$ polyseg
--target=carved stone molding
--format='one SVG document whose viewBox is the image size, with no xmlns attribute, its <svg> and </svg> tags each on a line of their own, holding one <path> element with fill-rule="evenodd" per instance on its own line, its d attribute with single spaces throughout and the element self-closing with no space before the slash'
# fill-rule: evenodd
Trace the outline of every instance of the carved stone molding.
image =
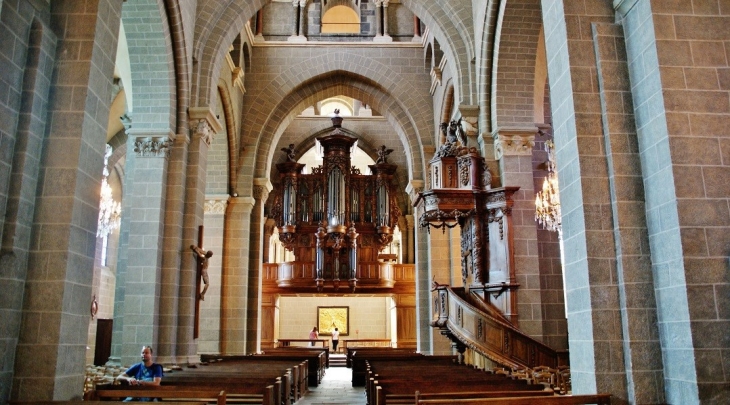
<svg viewBox="0 0 730 405">
<path fill-rule="evenodd" d="M 495 155 L 496 159 L 500 159 L 504 156 L 527 155 L 531 155 L 534 144 L 535 131 L 531 134 L 494 134 Z"/>
<path fill-rule="evenodd" d="M 204 213 L 207 214 L 217 215 L 221 215 L 225 214 L 228 203 L 228 196 L 221 198 L 214 198 L 206 199 L 204 205 Z"/>
<path fill-rule="evenodd" d="M 195 137 L 200 137 L 206 144 L 206 145 L 210 146 L 214 138 L 214 134 L 210 127 L 209 123 L 204 119 L 199 119 L 196 124 L 194 133 Z"/>
<path fill-rule="evenodd" d="M 149 137 L 137 137 L 134 141 L 134 151 L 137 157 L 162 157 L 166 158 L 169 157 L 170 149 L 172 143 L 169 137 L 166 136 L 158 137 L 147 136 Z"/>
</svg>

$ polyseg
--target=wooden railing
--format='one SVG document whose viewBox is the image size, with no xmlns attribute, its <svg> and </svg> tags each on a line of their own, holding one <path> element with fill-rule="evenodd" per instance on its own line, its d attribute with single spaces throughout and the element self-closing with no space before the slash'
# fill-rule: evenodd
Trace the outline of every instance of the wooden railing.
<svg viewBox="0 0 730 405">
<path fill-rule="evenodd" d="M 431 326 L 442 329 L 442 333 L 457 343 L 470 348 L 498 364 L 512 368 L 520 368 L 542 366 L 556 367 L 563 362 L 556 351 L 527 335 L 502 318 L 491 315 L 484 311 L 479 310 L 458 294 L 447 285 L 439 285 L 434 288 L 437 317 L 431 322 Z"/>
<path fill-rule="evenodd" d="M 413 283 L 415 279 L 415 266 L 411 264 L 393 264 L 377 262 L 373 263 L 359 263 L 356 274 L 358 288 L 393 288 L 397 282 Z M 264 274 L 264 282 L 275 282 L 278 287 L 287 288 L 314 288 L 316 276 L 315 264 L 311 262 L 304 262 L 296 261 L 281 263 L 267 263 L 263 264 Z M 342 279 L 342 285 L 346 287 L 348 280 Z"/>
</svg>

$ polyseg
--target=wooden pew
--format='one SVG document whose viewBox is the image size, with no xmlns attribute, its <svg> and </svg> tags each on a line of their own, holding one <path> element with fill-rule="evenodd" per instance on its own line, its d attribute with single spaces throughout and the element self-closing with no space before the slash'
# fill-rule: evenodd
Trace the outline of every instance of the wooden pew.
<svg viewBox="0 0 730 405">
<path fill-rule="evenodd" d="M 101 401 L 79 400 L 49 400 L 47 401 L 44 400 L 40 401 L 8 401 L 8 405 L 129 405 L 129 402 L 117 401 Z M 175 405 L 207 405 L 207 401 L 175 401 Z"/>
<path fill-rule="evenodd" d="M 208 366 L 192 369 L 187 369 L 167 375 L 162 379 L 162 386 L 174 385 L 178 386 L 203 385 L 226 390 L 229 402 L 237 401 L 262 395 L 262 389 L 270 385 L 274 386 L 274 394 L 283 401 L 294 402 L 298 401 L 307 389 L 307 374 L 308 362 L 284 359 L 271 361 L 271 359 L 260 361 L 253 356 L 248 356 L 238 360 L 229 360 L 213 363 Z"/>
<path fill-rule="evenodd" d="M 167 401 L 178 401 L 193 402 L 204 401 L 207 403 L 214 403 L 218 405 L 226 405 L 226 392 L 221 390 L 186 387 L 187 388 L 156 386 L 133 386 L 109 385 L 107 386 L 99 386 L 94 390 L 87 393 L 88 400 L 92 401 L 115 400 L 122 400 L 128 397 L 141 398 L 160 398 Z"/>
<path fill-rule="evenodd" d="M 278 348 L 272 349 L 267 349 L 263 351 L 264 354 L 283 353 L 288 354 L 293 353 L 297 353 L 304 352 L 302 353 L 316 352 L 320 352 L 324 354 L 325 358 L 325 368 L 329 368 L 329 348 L 308 347 L 290 346 Z"/>
<path fill-rule="evenodd" d="M 308 369 L 307 373 L 308 377 L 308 385 L 314 387 L 318 386 L 322 379 L 325 373 L 326 361 L 324 354 L 320 351 L 316 352 L 314 351 L 306 352 L 299 351 L 295 352 L 277 352 L 257 354 L 251 357 L 261 361 L 268 360 L 278 361 L 276 360 L 286 359 L 302 361 L 307 360 L 308 364 Z"/>
<path fill-rule="evenodd" d="M 476 405 L 492 405 L 496 404 L 505 405 L 532 405 L 536 404 L 545 405 L 583 405 L 588 404 L 611 405 L 611 394 L 567 395 L 561 396 L 559 395 L 547 396 L 504 397 L 492 398 L 481 397 L 477 398 L 452 398 L 430 399 L 423 399 L 417 393 L 415 405 L 436 405 L 453 404 Z"/>
<path fill-rule="evenodd" d="M 406 361 L 386 357 L 369 359 L 367 363 L 369 368 L 368 381 L 366 391 L 371 405 L 395 404 L 413 404 L 416 399 L 415 395 L 416 391 L 432 394 L 451 392 L 483 392 L 486 397 L 495 396 L 494 392 L 520 392 L 516 395 L 543 396 L 553 396 L 553 391 L 543 391 L 543 385 L 528 385 L 527 380 L 516 380 L 504 375 L 488 373 L 471 367 L 454 363 L 452 356 L 423 356 L 411 358 Z"/>
<path fill-rule="evenodd" d="M 416 353 L 413 349 L 397 348 L 371 347 L 349 347 L 345 349 L 346 355 L 346 365 L 348 368 L 352 368 L 352 360 L 353 354 L 359 351 L 363 354 L 364 353 L 376 353 L 409 354 Z"/>
</svg>

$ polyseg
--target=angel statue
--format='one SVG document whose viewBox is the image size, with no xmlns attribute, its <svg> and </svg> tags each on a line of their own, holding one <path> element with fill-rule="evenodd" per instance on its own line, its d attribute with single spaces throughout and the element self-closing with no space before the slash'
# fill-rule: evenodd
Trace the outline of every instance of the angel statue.
<svg viewBox="0 0 730 405">
<path fill-rule="evenodd" d="M 394 149 L 387 149 L 385 145 L 381 145 L 376 152 L 378 157 L 375 163 L 376 164 L 387 164 L 387 156 L 394 151 L 392 150 Z"/>
<path fill-rule="evenodd" d="M 288 147 L 281 148 L 281 151 L 285 152 L 287 156 L 287 160 L 290 162 L 296 162 L 296 158 L 295 145 L 290 143 Z"/>
</svg>

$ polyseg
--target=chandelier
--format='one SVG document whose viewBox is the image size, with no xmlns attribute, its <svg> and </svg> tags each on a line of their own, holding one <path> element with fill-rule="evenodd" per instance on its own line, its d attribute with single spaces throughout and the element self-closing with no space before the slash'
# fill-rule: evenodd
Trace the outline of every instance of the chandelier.
<svg viewBox="0 0 730 405">
<path fill-rule="evenodd" d="M 548 155 L 547 167 L 548 173 L 543 183 L 542 190 L 538 192 L 535 200 L 536 208 L 535 218 L 544 229 L 551 231 L 561 231 L 561 211 L 558 179 L 555 170 L 554 143 L 550 140 L 545 141 L 545 149 Z"/>
<path fill-rule="evenodd" d="M 100 199 L 97 233 L 97 237 L 106 237 L 114 230 L 118 228 L 120 224 L 121 212 L 121 207 L 119 203 L 113 200 L 113 191 L 107 180 L 109 174 L 108 167 L 108 158 L 111 156 L 112 150 L 111 146 L 107 144 L 104 159 L 104 164 L 101 188 Z"/>
</svg>

